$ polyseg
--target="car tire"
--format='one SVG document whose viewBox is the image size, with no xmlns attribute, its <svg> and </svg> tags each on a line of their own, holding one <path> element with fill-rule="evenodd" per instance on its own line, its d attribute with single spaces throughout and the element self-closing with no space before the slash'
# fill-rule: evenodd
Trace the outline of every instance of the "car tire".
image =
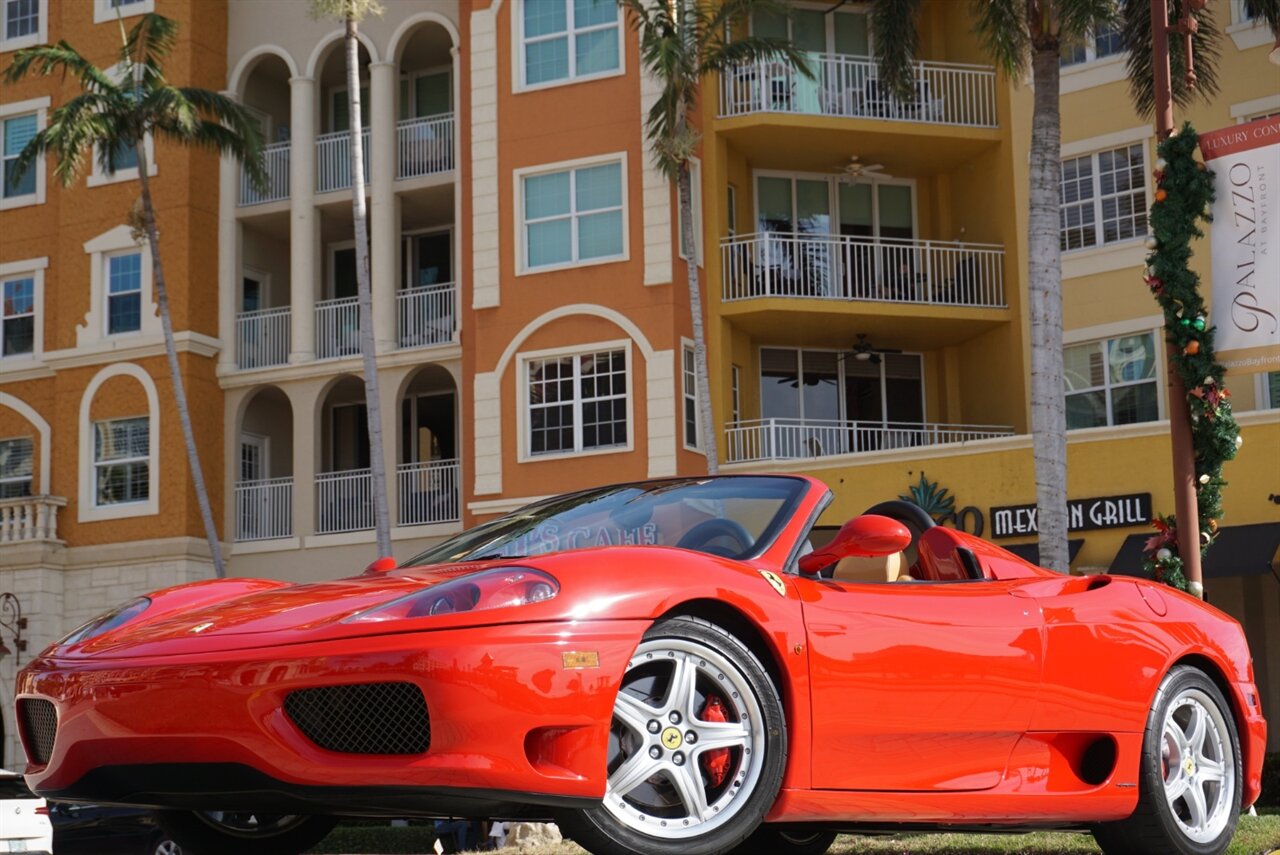
<svg viewBox="0 0 1280 855">
<path fill-rule="evenodd" d="M 778 824 L 762 824 L 740 845 L 732 851 L 731 855 L 824 855 L 830 848 L 837 836 L 837 832 L 798 825 Z"/>
<path fill-rule="evenodd" d="M 162 831 L 155 834 L 150 841 L 145 851 L 145 855 L 183 855 L 183 850 L 179 844 Z"/>
<path fill-rule="evenodd" d="M 646 632 L 624 672 L 610 730 L 606 795 L 598 807 L 561 813 L 558 819 L 566 835 L 595 855 L 709 855 L 731 851 L 754 831 L 776 799 L 787 760 L 786 719 L 778 692 L 759 660 L 742 641 L 719 626 L 695 617 L 683 616 L 660 620 Z"/>
<path fill-rule="evenodd" d="M 292 816 L 262 815 L 262 821 L 257 821 L 257 815 L 248 813 L 174 811 L 159 811 L 156 815 L 161 828 L 179 845 L 184 855 L 298 855 L 322 840 L 338 824 L 335 817 L 302 815 Z"/>
<path fill-rule="evenodd" d="M 1096 825 L 1091 831 L 1106 855 L 1219 855 L 1228 847 L 1239 817 L 1242 769 L 1239 741 L 1231 708 L 1216 684 L 1197 668 L 1180 665 L 1171 670 L 1160 684 L 1147 719 L 1140 762 L 1138 807 L 1126 820 Z"/>
</svg>

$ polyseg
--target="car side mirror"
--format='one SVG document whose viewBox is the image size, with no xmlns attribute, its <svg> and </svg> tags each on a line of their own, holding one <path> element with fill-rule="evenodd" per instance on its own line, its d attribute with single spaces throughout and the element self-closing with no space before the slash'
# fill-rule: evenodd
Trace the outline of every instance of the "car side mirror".
<svg viewBox="0 0 1280 855">
<path fill-rule="evenodd" d="M 843 558 L 853 556 L 867 557 L 887 555 L 905 550 L 911 543 L 912 535 L 909 529 L 899 521 L 885 516 L 869 514 L 856 517 L 844 524 L 831 541 L 823 547 L 799 558 L 799 568 L 802 573 L 810 575 L 816 574 L 823 568 Z"/>
<path fill-rule="evenodd" d="M 397 568 L 397 562 L 392 556 L 384 556 L 378 558 L 367 566 L 364 571 L 364 575 L 381 575 Z"/>
</svg>

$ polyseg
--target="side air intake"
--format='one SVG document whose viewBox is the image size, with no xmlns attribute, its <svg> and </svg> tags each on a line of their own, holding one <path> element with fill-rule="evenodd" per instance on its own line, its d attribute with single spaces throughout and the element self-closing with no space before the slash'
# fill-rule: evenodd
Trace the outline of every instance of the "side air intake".
<svg viewBox="0 0 1280 855">
<path fill-rule="evenodd" d="M 382 682 L 310 688 L 293 691 L 286 696 L 284 707 L 286 714 L 309 739 L 322 748 L 339 753 L 383 755 L 404 755 L 425 753 L 430 745 L 430 722 L 423 693 L 417 685 L 407 682 Z"/>
</svg>

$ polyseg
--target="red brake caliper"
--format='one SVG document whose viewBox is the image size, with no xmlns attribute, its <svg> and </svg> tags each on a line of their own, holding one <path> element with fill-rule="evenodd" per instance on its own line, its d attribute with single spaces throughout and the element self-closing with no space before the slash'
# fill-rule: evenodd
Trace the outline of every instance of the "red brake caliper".
<svg viewBox="0 0 1280 855">
<path fill-rule="evenodd" d="M 701 756 L 702 766 L 711 787 L 719 787 L 727 777 L 730 758 L 730 751 L 727 747 L 704 752 Z M 724 703 L 718 695 L 709 695 L 699 716 L 702 721 L 722 723 L 728 721 Z"/>
</svg>

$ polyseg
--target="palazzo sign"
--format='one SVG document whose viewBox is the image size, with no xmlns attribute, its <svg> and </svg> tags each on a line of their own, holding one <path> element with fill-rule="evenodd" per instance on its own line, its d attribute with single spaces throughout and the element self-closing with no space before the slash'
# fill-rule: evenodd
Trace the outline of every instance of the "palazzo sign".
<svg viewBox="0 0 1280 855">
<path fill-rule="evenodd" d="M 1144 525 L 1151 522 L 1151 493 L 1134 494 L 1070 500 L 1068 504 L 1068 531 L 1083 531 Z M 993 507 L 990 511 L 994 538 L 999 538 L 1038 534 L 1037 509 L 1033 503 L 1028 505 Z"/>
<path fill-rule="evenodd" d="M 1215 198 L 1211 234 L 1212 268 L 1212 306 L 1218 359 L 1233 373 L 1280 371 L 1280 115 L 1201 135 L 1199 144 L 1207 166 L 1214 171 Z"/>
</svg>

